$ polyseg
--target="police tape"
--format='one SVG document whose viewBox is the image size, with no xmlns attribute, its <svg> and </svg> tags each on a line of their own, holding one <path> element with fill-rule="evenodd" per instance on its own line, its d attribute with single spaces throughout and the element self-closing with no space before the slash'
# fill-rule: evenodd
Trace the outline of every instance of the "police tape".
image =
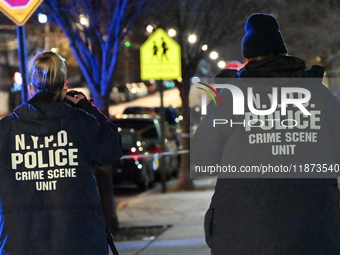
<svg viewBox="0 0 340 255">
<path fill-rule="evenodd" d="M 124 159 L 133 159 L 137 157 L 138 158 L 159 158 L 163 156 L 172 155 L 185 154 L 189 153 L 189 150 L 178 150 L 180 151 L 172 152 L 165 152 L 157 153 L 141 154 L 125 155 L 120 158 L 121 160 Z"/>
</svg>

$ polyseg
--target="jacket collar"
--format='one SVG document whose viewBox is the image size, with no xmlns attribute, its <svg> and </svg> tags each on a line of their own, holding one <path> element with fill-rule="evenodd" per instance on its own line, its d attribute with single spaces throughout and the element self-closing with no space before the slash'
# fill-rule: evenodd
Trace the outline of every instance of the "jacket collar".
<svg viewBox="0 0 340 255">
<path fill-rule="evenodd" d="M 283 77 L 287 78 L 294 77 L 294 78 L 301 77 L 305 77 L 306 66 L 304 61 L 296 57 L 288 56 L 274 56 L 263 60 L 250 62 L 243 68 L 238 72 L 238 77 L 248 77 L 277 78 Z"/>
<path fill-rule="evenodd" d="M 46 103 L 51 102 L 56 100 L 53 100 L 54 94 L 50 93 L 39 92 L 35 94 L 28 102 L 29 104 L 33 104 L 41 102 L 45 102 Z M 59 101 L 61 100 L 57 100 L 55 101 Z"/>
<path fill-rule="evenodd" d="M 61 117 L 67 115 L 69 111 L 67 109 L 73 108 L 68 105 L 60 100 L 53 100 L 54 95 L 50 93 L 46 93 L 38 92 L 25 104 L 23 104 L 16 108 L 14 112 L 20 119 L 42 120 L 46 119 L 55 118 Z"/>
</svg>

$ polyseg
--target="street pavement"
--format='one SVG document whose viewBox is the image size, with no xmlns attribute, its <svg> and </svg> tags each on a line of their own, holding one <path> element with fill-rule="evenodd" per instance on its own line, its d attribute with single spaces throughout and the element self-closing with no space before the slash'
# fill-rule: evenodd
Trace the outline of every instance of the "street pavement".
<svg viewBox="0 0 340 255">
<path fill-rule="evenodd" d="M 149 236 L 142 239 L 144 240 L 135 240 L 120 242 L 114 241 L 120 255 L 183 255 L 206 255 L 211 253 L 205 242 L 203 226 L 204 216 L 210 202 L 215 184 L 215 179 L 195 179 L 194 182 L 196 189 L 192 191 L 174 192 L 161 193 L 159 186 L 152 190 L 126 199 L 118 200 L 117 211 L 120 227 L 125 228 L 137 227 L 168 226 L 164 232 L 157 236 Z M 172 181 L 167 184 L 168 188 L 176 185 L 176 181 Z"/>
</svg>

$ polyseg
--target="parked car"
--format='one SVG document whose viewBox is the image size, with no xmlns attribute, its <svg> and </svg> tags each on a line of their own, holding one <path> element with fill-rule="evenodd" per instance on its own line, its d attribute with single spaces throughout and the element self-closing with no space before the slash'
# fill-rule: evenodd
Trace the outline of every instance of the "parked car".
<svg viewBox="0 0 340 255">
<path fill-rule="evenodd" d="M 157 91 L 159 91 L 159 83 L 158 83 L 154 80 L 150 80 L 148 81 L 144 81 L 148 89 L 149 94 L 151 94 Z M 175 86 L 175 82 L 172 80 L 163 80 L 165 81 L 161 81 L 161 83 L 163 86 L 163 90 L 164 90 L 176 87 Z"/>
<path fill-rule="evenodd" d="M 180 120 L 181 119 L 177 109 L 170 107 L 164 107 L 165 115 L 165 121 L 169 132 L 173 139 L 176 139 L 178 145 L 181 142 L 180 137 L 181 133 Z M 146 114 L 154 116 L 159 116 L 160 112 L 160 107 L 143 107 L 134 106 L 130 107 L 126 107 L 123 112 L 123 114 Z"/>
<path fill-rule="evenodd" d="M 134 184 L 138 191 L 144 191 L 154 186 L 155 180 L 155 174 L 152 163 L 152 158 L 148 157 L 143 157 L 139 156 L 147 153 L 145 146 L 146 145 L 142 143 L 142 139 L 138 132 L 133 129 L 119 128 L 119 132 L 122 138 L 123 156 L 130 156 L 130 158 L 125 159 L 121 159 L 113 163 L 113 182 L 116 187 L 119 186 L 129 185 Z"/>
<path fill-rule="evenodd" d="M 124 115 L 120 118 L 111 117 L 111 121 L 120 128 L 130 130 L 136 132 L 140 135 L 141 139 L 141 146 L 150 154 L 156 155 L 152 160 L 152 168 L 155 172 L 158 178 L 160 176 L 159 165 L 159 157 L 157 157 L 157 153 L 163 152 L 161 137 L 161 129 L 158 116 L 142 115 Z M 169 131 L 168 127 L 166 126 L 164 136 L 164 152 L 169 152 L 169 155 L 164 156 L 164 162 L 167 173 L 166 174 L 168 177 L 176 175 L 178 173 L 179 163 L 179 158 L 177 153 L 178 149 L 178 144 L 177 139 L 173 137 Z"/>
<path fill-rule="evenodd" d="M 110 93 L 109 97 L 111 102 L 115 104 L 128 101 L 127 89 L 124 85 L 123 87 L 113 87 Z"/>
<path fill-rule="evenodd" d="M 147 95 L 148 93 L 148 89 L 146 85 L 142 82 L 137 82 L 139 83 L 127 83 L 126 86 L 131 95 L 131 98 L 134 99 L 142 97 Z"/>
<path fill-rule="evenodd" d="M 157 85 L 155 81 L 154 80 L 150 80 L 148 81 L 144 81 L 144 82 L 147 87 L 149 95 L 150 94 L 152 94 L 156 92 L 157 90 Z"/>
</svg>

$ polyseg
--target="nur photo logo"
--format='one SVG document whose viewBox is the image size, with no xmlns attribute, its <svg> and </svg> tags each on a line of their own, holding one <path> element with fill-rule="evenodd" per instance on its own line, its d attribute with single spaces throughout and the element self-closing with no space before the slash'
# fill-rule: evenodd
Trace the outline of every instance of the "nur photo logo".
<svg viewBox="0 0 340 255">
<path fill-rule="evenodd" d="M 212 113 L 216 118 L 211 119 L 213 128 L 222 125 L 232 126 L 240 125 L 244 127 L 246 131 L 251 131 L 254 127 L 255 129 L 270 130 L 275 128 L 282 129 L 303 129 L 307 125 L 314 129 L 319 129 L 321 110 L 316 108 L 315 104 L 311 102 L 311 92 L 303 86 L 299 87 L 302 81 L 294 79 L 250 79 L 246 80 L 230 79 L 226 82 L 222 79 L 202 82 L 197 78 L 193 80 L 193 86 L 206 93 L 200 94 L 200 109 L 201 117 Z M 218 115 L 214 115 L 215 107 L 219 107 Z M 209 96 L 213 100 L 209 103 Z M 213 107 L 208 108 L 209 104 Z"/>
<path fill-rule="evenodd" d="M 231 92 L 233 101 L 233 115 L 245 115 L 245 103 L 246 101 L 249 110 L 252 114 L 257 115 L 268 115 L 272 114 L 279 108 L 281 108 L 281 115 L 287 115 L 287 108 L 290 104 L 296 107 L 305 115 L 311 115 L 311 113 L 306 109 L 305 104 L 308 104 L 311 98 L 311 94 L 310 91 L 304 88 L 296 87 L 272 87 L 272 91 L 271 94 L 267 94 L 271 97 L 271 105 L 269 109 L 256 109 L 253 99 L 255 98 L 252 87 L 248 87 L 246 91 L 246 97 L 243 92 L 238 86 L 230 84 L 215 84 L 216 88 L 227 89 Z M 216 98 L 219 102 L 220 106 L 222 106 L 222 100 L 215 88 L 210 85 L 202 82 L 196 82 L 210 89 L 209 90 L 201 87 L 196 88 L 202 90 L 208 94 L 213 101 L 216 107 L 217 105 Z M 206 94 L 201 94 L 201 114 L 206 116 L 207 112 L 207 99 Z M 298 94 L 301 96 L 298 98 L 294 98 L 290 95 Z"/>
<path fill-rule="evenodd" d="M 219 105 L 223 106 L 222 105 L 222 100 L 220 96 L 216 90 L 211 85 L 201 82 L 197 82 L 200 84 L 208 88 L 209 89 L 207 89 L 200 87 L 196 87 L 196 88 L 201 90 L 205 92 L 209 95 L 213 102 L 214 102 L 215 106 L 217 106 L 217 102 L 215 98 L 216 97 L 219 102 Z M 204 93 L 202 96 L 202 103 L 204 100 L 206 104 L 206 97 Z"/>
</svg>

